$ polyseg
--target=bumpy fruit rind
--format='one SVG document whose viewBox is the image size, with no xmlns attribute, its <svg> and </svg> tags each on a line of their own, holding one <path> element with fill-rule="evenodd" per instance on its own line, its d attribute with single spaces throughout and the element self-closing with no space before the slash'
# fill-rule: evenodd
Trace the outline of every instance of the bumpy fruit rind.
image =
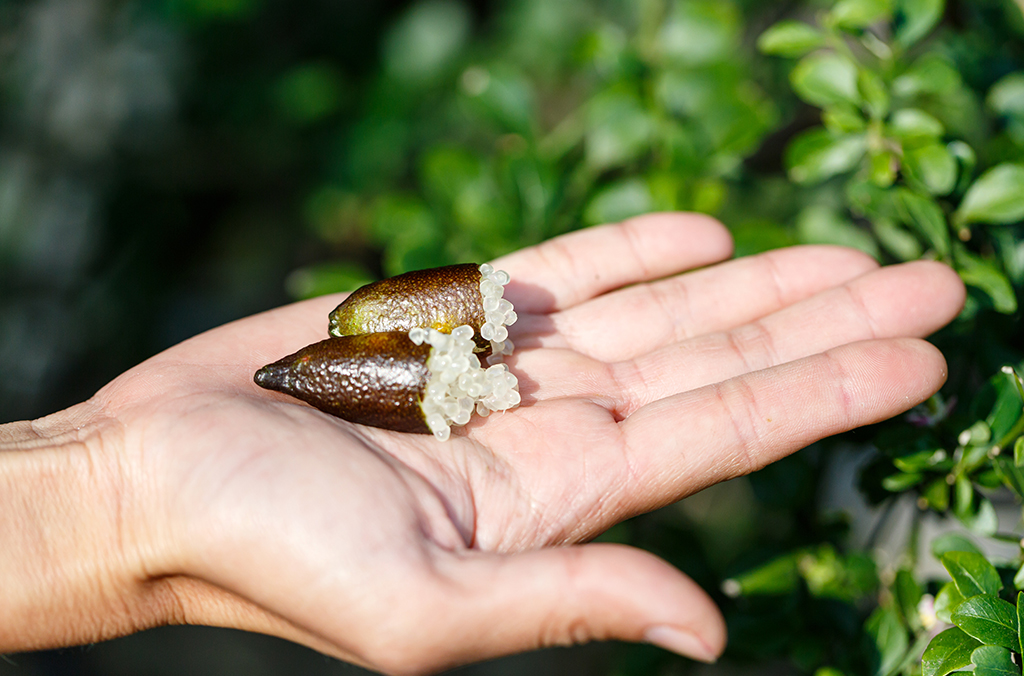
<svg viewBox="0 0 1024 676">
<path fill-rule="evenodd" d="M 254 381 L 263 388 L 279 391 L 304 401 L 321 410 L 351 422 L 403 432 L 430 433 L 421 408 L 422 394 L 431 378 L 426 363 L 431 349 L 429 345 L 417 345 L 410 341 L 407 332 L 396 331 L 328 338 L 262 368 L 255 374 Z"/>
<path fill-rule="evenodd" d="M 516 321 L 516 315 L 510 302 L 502 297 L 504 285 L 510 281 L 506 272 L 494 270 L 490 265 L 460 264 L 407 273 L 367 285 L 355 291 L 329 315 L 329 334 L 339 336 L 391 331 L 408 331 L 415 328 L 432 329 L 449 335 L 457 326 L 468 325 L 473 328 L 478 352 L 492 352 L 496 355 L 511 354 L 512 347 L 506 327 Z"/>
<path fill-rule="evenodd" d="M 451 426 L 467 424 L 473 413 L 484 416 L 518 406 L 520 399 L 517 380 L 503 363 L 483 368 L 474 350 L 472 326 L 464 325 L 454 329 L 450 335 L 431 329 L 414 328 L 408 332 L 389 332 L 330 338 L 307 347 L 259 370 L 253 379 L 262 387 L 279 391 L 300 399 L 319 409 L 355 423 L 412 433 L 432 433 L 442 441 L 449 439 Z"/>
</svg>

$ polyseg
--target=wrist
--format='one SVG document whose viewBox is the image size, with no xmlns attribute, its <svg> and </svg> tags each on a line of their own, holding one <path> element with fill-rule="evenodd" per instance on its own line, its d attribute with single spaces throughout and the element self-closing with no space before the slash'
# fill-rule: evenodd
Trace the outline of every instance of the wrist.
<svg viewBox="0 0 1024 676">
<path fill-rule="evenodd" d="M 0 598 L 4 599 L 0 622 L 0 653 L 86 643 L 121 635 L 156 622 L 146 612 L 144 576 L 125 506 L 131 503 L 125 484 L 118 424 L 85 404 L 37 421 L 0 425 L 0 560 Z"/>
</svg>

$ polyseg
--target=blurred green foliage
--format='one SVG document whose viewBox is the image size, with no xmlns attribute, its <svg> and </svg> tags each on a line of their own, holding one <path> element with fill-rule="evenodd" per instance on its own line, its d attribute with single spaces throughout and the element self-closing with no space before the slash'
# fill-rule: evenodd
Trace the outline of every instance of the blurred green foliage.
<svg viewBox="0 0 1024 676">
<path fill-rule="evenodd" d="M 381 276 L 447 263 L 484 260 L 570 230 L 661 209 L 694 210 L 716 215 L 732 229 L 740 256 L 801 242 L 854 246 L 887 263 L 927 258 L 952 264 L 969 287 L 968 303 L 956 322 L 933 339 L 947 355 L 951 377 L 942 392 L 906 416 L 815 445 L 750 477 L 714 487 L 665 510 L 621 524 L 604 536 L 663 555 L 715 593 L 730 623 L 726 668 L 835 676 L 950 673 L 1020 674 L 1021 504 L 1024 499 L 1024 399 L 1020 300 L 1024 277 L 1024 18 L 1012 0 L 508 0 L 491 4 L 436 0 L 387 4 L 373 12 L 363 3 L 290 3 L 272 0 L 166 0 L 158 4 L 49 1 L 0 10 L 28 38 L 3 54 L 0 216 L 0 363 L 8 374 L 4 403 L 26 400 L 11 384 L 64 371 L 107 353 L 93 387 L 132 360 L 200 328 L 285 300 L 352 289 Z M 605 674 L 685 674 L 692 665 L 649 646 L 619 646 Z M 61 70 L 40 57 L 46 34 L 33 37 L 61 6 L 79 23 L 59 23 L 80 40 Z M 43 254 L 74 235 L 87 238 L 77 259 Z M 62 100 L 66 91 L 89 91 L 102 105 Z M 75 340 L 51 338 L 70 320 Z"/>
</svg>

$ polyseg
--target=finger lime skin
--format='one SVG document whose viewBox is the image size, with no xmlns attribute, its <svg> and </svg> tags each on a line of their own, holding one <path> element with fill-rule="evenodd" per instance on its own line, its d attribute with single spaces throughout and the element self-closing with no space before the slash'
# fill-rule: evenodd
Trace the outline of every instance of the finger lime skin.
<svg viewBox="0 0 1024 676">
<path fill-rule="evenodd" d="M 334 336 L 355 335 L 391 331 L 408 331 L 414 328 L 435 329 L 444 333 L 451 333 L 456 327 L 467 324 L 478 329 L 486 322 L 480 287 L 481 277 L 480 266 L 476 264 L 461 264 L 410 272 L 364 286 L 354 292 L 330 314 L 329 333 Z"/>
<path fill-rule="evenodd" d="M 430 377 L 426 364 L 430 353 L 431 345 L 417 345 L 410 340 L 407 332 L 392 331 L 330 338 L 308 346 L 257 371 L 253 379 L 260 387 L 281 392 L 301 400 L 325 412 L 355 423 L 403 432 L 430 434 L 421 406 L 424 391 Z"/>
</svg>

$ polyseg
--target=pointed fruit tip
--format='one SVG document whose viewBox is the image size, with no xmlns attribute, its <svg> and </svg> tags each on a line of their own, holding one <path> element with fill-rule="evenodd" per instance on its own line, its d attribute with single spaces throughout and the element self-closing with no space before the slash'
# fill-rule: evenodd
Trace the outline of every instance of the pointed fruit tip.
<svg viewBox="0 0 1024 676">
<path fill-rule="evenodd" d="M 256 372 L 254 376 L 254 382 L 262 388 L 279 391 L 283 391 L 287 384 L 289 368 L 280 362 L 277 362 L 263 367 Z"/>
</svg>

